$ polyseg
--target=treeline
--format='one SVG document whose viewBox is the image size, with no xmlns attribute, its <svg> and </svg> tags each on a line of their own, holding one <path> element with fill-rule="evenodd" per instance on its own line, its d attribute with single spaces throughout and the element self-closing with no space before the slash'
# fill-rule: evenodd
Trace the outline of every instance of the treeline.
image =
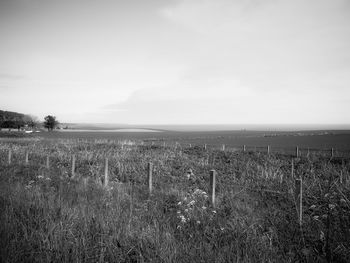
<svg viewBox="0 0 350 263">
<path fill-rule="evenodd" d="M 24 127 L 34 128 L 36 127 L 38 123 L 37 119 L 33 116 L 20 113 L 8 111 L 4 111 L 0 110 L 0 128 L 16 129 L 20 129 Z"/>
</svg>

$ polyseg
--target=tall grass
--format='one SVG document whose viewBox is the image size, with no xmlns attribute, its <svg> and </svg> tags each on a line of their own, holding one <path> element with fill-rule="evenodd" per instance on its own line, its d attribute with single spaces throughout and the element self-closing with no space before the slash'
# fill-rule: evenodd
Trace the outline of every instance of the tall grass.
<svg viewBox="0 0 350 263">
<path fill-rule="evenodd" d="M 189 148 L 149 146 L 130 143 L 124 146 L 112 141 L 102 141 L 96 142 L 71 140 L 47 141 L 27 140 L 0 141 L 0 236 L 1 262 L 296 262 L 346 262 L 350 256 L 350 194 L 349 179 L 350 165 L 348 160 L 341 161 L 314 156 L 294 160 L 295 171 L 294 176 L 303 178 L 304 200 L 304 215 L 303 224 L 299 226 L 294 198 L 294 179 L 291 175 L 291 157 L 254 153 L 207 151 L 198 147 Z M 217 183 L 217 205 L 215 209 L 210 204 L 208 194 L 209 172 L 212 168 L 218 172 Z M 148 192 L 146 167 L 150 160 L 154 165 L 154 190 L 151 196 Z M 110 183 L 108 189 L 101 185 L 105 157 L 109 158 Z M 70 157 L 73 153 L 77 156 L 76 177 L 70 179 Z M 7 164 L 7 149 L 13 149 L 13 163 Z M 30 151 L 28 166 L 24 164 L 24 151 Z M 50 155 L 50 169 L 45 168 L 46 155 Z M 189 179 L 187 175 L 190 168 L 192 173 Z"/>
</svg>

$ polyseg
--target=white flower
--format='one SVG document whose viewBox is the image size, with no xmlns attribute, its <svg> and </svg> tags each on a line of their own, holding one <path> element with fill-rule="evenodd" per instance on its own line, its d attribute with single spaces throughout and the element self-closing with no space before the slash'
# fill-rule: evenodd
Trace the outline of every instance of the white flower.
<svg viewBox="0 0 350 263">
<path fill-rule="evenodd" d="M 40 179 L 44 178 L 44 176 L 40 175 L 36 178 Z"/>
<path fill-rule="evenodd" d="M 335 208 L 335 205 L 333 204 L 329 204 L 329 209 L 331 209 L 331 210 Z"/>
<path fill-rule="evenodd" d="M 179 215 L 181 216 L 178 218 L 180 218 L 182 223 L 186 223 L 186 219 L 183 215 Z"/>
<path fill-rule="evenodd" d="M 181 212 L 182 211 L 177 211 L 177 214 L 180 214 Z"/>
<path fill-rule="evenodd" d="M 197 220 L 197 222 L 196 220 L 197 224 L 200 224 L 200 221 Z"/>
<path fill-rule="evenodd" d="M 189 202 L 188 205 L 190 206 L 194 205 L 195 201 L 196 200 L 193 200 Z"/>
<path fill-rule="evenodd" d="M 202 205 L 202 209 L 204 210 L 208 207 L 203 206 Z"/>
<path fill-rule="evenodd" d="M 177 205 L 181 205 L 182 204 L 181 200 L 180 203 L 179 201 Z"/>
</svg>

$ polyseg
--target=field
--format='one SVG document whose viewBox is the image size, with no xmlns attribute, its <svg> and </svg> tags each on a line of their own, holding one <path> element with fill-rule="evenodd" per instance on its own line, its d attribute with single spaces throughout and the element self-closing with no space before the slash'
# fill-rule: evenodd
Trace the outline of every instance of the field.
<svg viewBox="0 0 350 263">
<path fill-rule="evenodd" d="M 0 234 L 1 262 L 348 262 L 350 256 L 350 162 L 346 155 L 349 145 L 348 134 L 305 135 L 301 136 L 275 135 L 262 136 L 255 134 L 249 137 L 231 132 L 193 133 L 140 133 L 111 135 L 105 132 L 96 139 L 96 133 L 72 134 L 68 132 L 0 140 Z M 209 175 L 212 168 L 217 172 L 215 205 L 211 201 Z M 300 222 L 299 199 L 295 198 L 297 178 L 302 178 L 302 218 Z M 305 148 L 320 149 L 325 151 L 310 151 L 308 156 L 293 157 L 295 145 Z M 153 166 L 153 190 L 149 191 L 147 166 L 151 162 Z M 255 151 L 255 147 L 265 147 L 272 145 L 271 153 Z M 335 147 L 338 156 L 331 157 L 328 150 Z M 105 178 L 105 162 L 108 158 L 108 183 Z M 219 150 L 222 143 L 227 146 L 225 151 Z M 72 155 L 76 160 L 72 174 Z M 245 153 L 241 149 L 243 144 L 248 146 Z"/>
</svg>

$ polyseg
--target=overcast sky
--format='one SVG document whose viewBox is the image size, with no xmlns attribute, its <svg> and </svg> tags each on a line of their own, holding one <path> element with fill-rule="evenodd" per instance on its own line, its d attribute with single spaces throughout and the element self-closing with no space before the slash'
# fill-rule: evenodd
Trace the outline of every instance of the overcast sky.
<svg viewBox="0 0 350 263">
<path fill-rule="evenodd" d="M 147 124 L 225 124 L 246 123 L 267 124 L 271 123 L 330 124 L 350 124 L 350 0 L 137 0 L 0 0 L 0 109 L 33 114 L 40 118 L 52 113 L 62 122 L 85 122 Z"/>
</svg>

